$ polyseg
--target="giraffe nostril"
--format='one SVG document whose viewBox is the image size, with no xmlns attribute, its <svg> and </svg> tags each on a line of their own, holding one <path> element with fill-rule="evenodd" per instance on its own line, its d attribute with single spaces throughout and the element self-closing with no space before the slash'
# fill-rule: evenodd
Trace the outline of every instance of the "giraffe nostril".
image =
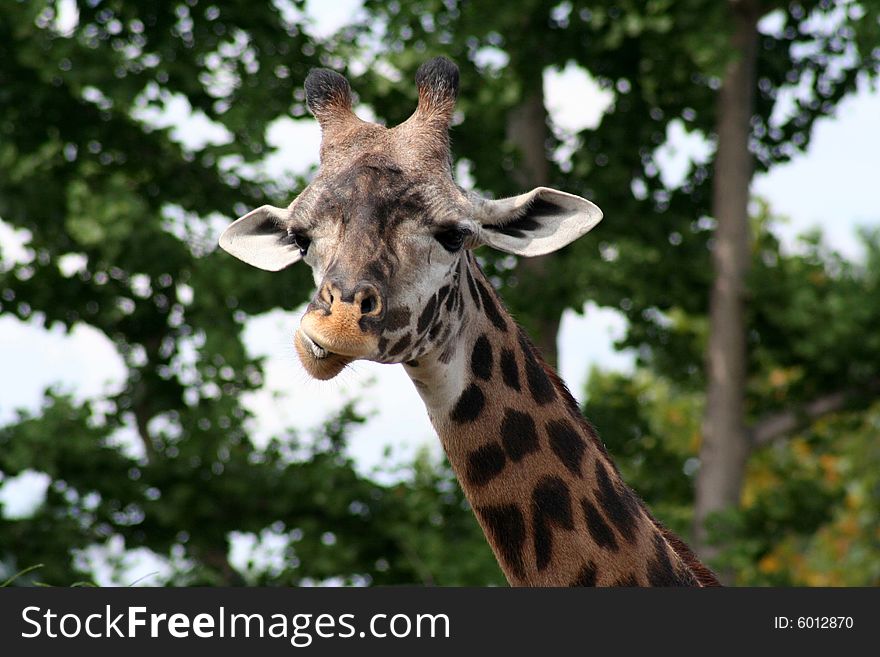
<svg viewBox="0 0 880 657">
<path fill-rule="evenodd" d="M 376 299 L 372 295 L 368 295 L 361 301 L 360 308 L 362 314 L 367 315 L 373 312 L 376 308 L 377 304 Z"/>
</svg>

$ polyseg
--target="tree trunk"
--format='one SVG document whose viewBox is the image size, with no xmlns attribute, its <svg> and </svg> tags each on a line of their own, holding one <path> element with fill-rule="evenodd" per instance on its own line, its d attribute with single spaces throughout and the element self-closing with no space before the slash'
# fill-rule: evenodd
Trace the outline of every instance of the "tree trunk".
<svg viewBox="0 0 880 657">
<path fill-rule="evenodd" d="M 506 128 L 506 137 L 516 147 L 520 159 L 512 177 L 523 192 L 539 186 L 549 185 L 550 179 L 550 165 L 547 159 L 546 142 L 548 138 L 547 117 L 543 92 L 543 72 L 537 67 L 531 79 L 523 79 L 527 86 L 522 103 L 509 112 Z M 531 337 L 545 360 L 553 367 L 557 367 L 557 339 L 561 317 L 557 314 L 553 316 L 546 315 L 535 317 L 535 332 Z M 521 279 L 528 279 L 530 287 L 540 288 L 540 281 L 547 277 L 547 255 L 530 258 L 519 258 L 516 271 Z"/>
<path fill-rule="evenodd" d="M 704 559 L 711 561 L 720 551 L 721 546 L 709 544 L 705 523 L 710 514 L 738 506 L 745 468 L 750 451 L 744 404 L 747 373 L 746 330 L 744 313 L 745 281 L 750 259 L 750 234 L 748 216 L 749 187 L 753 173 L 753 159 L 749 150 L 750 122 L 753 112 L 758 35 L 756 26 L 759 15 L 757 3 L 752 0 L 731 0 L 729 4 L 734 25 L 732 44 L 736 57 L 727 67 L 719 95 L 717 111 L 717 148 L 713 185 L 713 213 L 717 221 L 712 259 L 715 276 L 710 299 L 710 331 L 707 355 L 707 401 L 703 424 L 703 438 L 700 453 L 700 469 L 697 476 L 694 531 L 695 547 Z M 722 581 L 730 578 L 730 573 L 721 572 Z"/>
</svg>

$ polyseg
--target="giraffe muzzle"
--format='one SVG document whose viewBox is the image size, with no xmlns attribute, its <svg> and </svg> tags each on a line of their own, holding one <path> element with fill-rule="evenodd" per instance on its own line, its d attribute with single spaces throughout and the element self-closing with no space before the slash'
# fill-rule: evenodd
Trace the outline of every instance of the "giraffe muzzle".
<svg viewBox="0 0 880 657">
<path fill-rule="evenodd" d="M 311 377 L 320 380 L 329 380 L 338 375 L 354 358 L 345 356 L 332 352 L 309 336 L 307 332 L 301 328 L 295 332 L 294 343 L 296 351 L 303 366 Z"/>
<path fill-rule="evenodd" d="M 320 309 L 311 310 L 303 318 L 294 340 L 296 350 L 304 367 L 314 378 L 325 380 L 335 377 L 344 367 L 354 360 L 375 357 L 378 346 L 378 337 L 372 334 L 364 332 L 359 325 L 360 313 L 352 309 L 350 304 L 333 304 L 331 312 Z"/>
<path fill-rule="evenodd" d="M 304 347 L 311 353 L 312 357 L 318 360 L 323 360 L 333 354 L 331 352 L 317 343 L 304 332 L 300 336 Z"/>
</svg>

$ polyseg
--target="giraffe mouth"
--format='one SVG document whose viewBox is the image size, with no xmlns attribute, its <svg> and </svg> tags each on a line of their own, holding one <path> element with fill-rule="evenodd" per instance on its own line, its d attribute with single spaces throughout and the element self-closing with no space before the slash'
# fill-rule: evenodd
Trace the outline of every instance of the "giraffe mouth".
<svg viewBox="0 0 880 657">
<path fill-rule="evenodd" d="M 294 338 L 294 345 L 300 360 L 309 375 L 318 380 L 328 380 L 333 378 L 337 375 L 351 362 L 353 358 L 332 352 L 309 336 L 303 329 L 296 331 Z"/>
<path fill-rule="evenodd" d="M 303 345 L 311 354 L 316 360 L 323 360 L 334 354 L 317 343 L 303 331 L 301 334 L 301 338 Z"/>
</svg>

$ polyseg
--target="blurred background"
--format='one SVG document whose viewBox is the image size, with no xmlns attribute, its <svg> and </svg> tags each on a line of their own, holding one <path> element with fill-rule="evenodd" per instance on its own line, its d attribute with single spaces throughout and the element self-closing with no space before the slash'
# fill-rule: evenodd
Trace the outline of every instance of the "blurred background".
<svg viewBox="0 0 880 657">
<path fill-rule="evenodd" d="M 18 0 L 0 3 L 0 584 L 237 585 L 504 584 L 504 580 L 442 454 L 417 394 L 400 367 L 358 363 L 331 382 L 311 382 L 297 363 L 291 337 L 313 284 L 305 266 L 274 274 L 247 267 L 216 248 L 217 236 L 232 219 L 261 204 L 287 205 L 315 172 L 321 133 L 305 108 L 302 83 L 311 66 L 332 67 L 350 77 L 361 117 L 396 125 L 415 108 L 414 71 L 428 57 L 444 53 L 461 68 L 461 93 L 452 133 L 457 182 L 488 195 L 504 197 L 544 183 L 592 199 L 606 212 L 600 227 L 557 255 L 525 261 L 480 250 L 478 256 L 508 305 L 563 375 L 633 488 L 732 585 L 880 585 L 880 91 L 880 4 L 875 0 L 492 1 L 114 0 Z"/>
</svg>

